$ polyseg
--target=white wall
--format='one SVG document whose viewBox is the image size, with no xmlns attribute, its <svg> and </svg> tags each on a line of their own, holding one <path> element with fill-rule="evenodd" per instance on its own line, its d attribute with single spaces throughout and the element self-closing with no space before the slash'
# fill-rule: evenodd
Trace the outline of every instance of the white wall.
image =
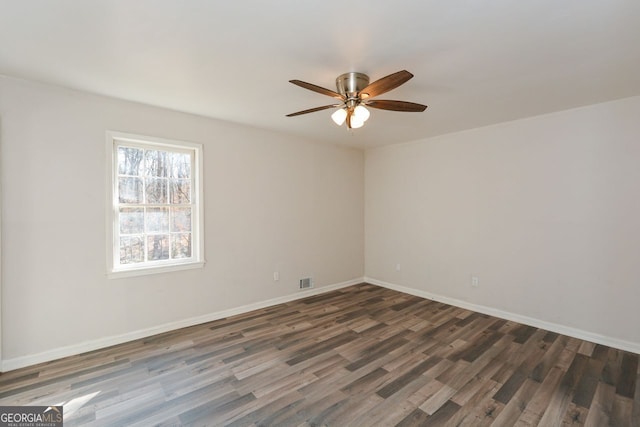
<svg viewBox="0 0 640 427">
<path fill-rule="evenodd" d="M 2 301 L 3 353 L 6 369 L 70 353 L 99 344 L 105 338 L 131 336 L 157 327 L 299 293 L 297 280 L 310 274 L 319 288 L 363 277 L 363 230 L 364 157 L 361 151 L 299 140 L 291 137 L 186 114 L 0 76 L 2 216 L 3 296 Z M 205 241 L 206 266 L 202 269 L 123 279 L 106 278 L 105 231 L 105 131 L 109 130 L 204 143 Z M 273 271 L 280 271 L 280 282 L 273 282 Z"/>
<path fill-rule="evenodd" d="M 400 145 L 368 150 L 365 159 L 365 275 L 375 281 L 405 287 L 418 294 L 436 296 L 482 310 L 528 320 L 619 346 L 640 351 L 640 152 L 640 96 L 443 136 Z M 479 276 L 479 288 L 470 287 L 471 275 Z"/>
<path fill-rule="evenodd" d="M 307 142 L 283 135 L 176 112 L 0 76 L 0 168 L 2 188 L 2 349 L 5 369 L 71 353 L 107 342 L 256 304 L 299 295 L 297 279 L 312 274 L 319 289 L 361 278 L 364 270 L 372 280 L 486 310 L 519 316 L 640 349 L 640 285 L 640 166 L 640 97 L 632 98 L 369 151 L 365 155 L 356 150 Z M 105 130 L 193 141 L 204 144 L 206 268 L 118 280 L 106 278 L 105 231 Z M 470 288 L 470 275 L 480 277 L 480 287 Z M 273 270 L 281 271 L 280 282 L 272 282 Z"/>
</svg>

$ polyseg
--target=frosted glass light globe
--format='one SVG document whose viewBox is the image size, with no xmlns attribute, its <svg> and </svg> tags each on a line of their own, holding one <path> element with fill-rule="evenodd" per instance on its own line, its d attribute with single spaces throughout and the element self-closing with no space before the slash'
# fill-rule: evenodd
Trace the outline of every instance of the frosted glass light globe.
<svg viewBox="0 0 640 427">
<path fill-rule="evenodd" d="M 342 108 L 343 109 L 336 110 L 331 116 L 332 120 L 339 126 L 341 126 L 345 121 L 347 116 L 347 112 L 346 109 Z"/>
<path fill-rule="evenodd" d="M 357 116 L 353 115 L 352 115 L 350 123 L 351 124 L 351 128 L 356 129 L 361 127 L 364 125 L 364 121 L 360 120 Z"/>
<path fill-rule="evenodd" d="M 358 105 L 354 110 L 354 114 L 356 118 L 364 123 L 370 116 L 370 112 L 362 105 Z"/>
</svg>

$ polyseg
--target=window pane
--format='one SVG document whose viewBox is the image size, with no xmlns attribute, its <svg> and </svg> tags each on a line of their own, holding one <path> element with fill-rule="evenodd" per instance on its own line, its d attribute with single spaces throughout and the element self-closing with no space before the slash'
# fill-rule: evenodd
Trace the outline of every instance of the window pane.
<svg viewBox="0 0 640 427">
<path fill-rule="evenodd" d="M 120 264 L 129 264 L 143 262 L 144 260 L 144 251 L 143 238 L 140 236 L 128 236 L 120 238 Z"/>
<path fill-rule="evenodd" d="M 191 178 L 191 155 L 184 153 L 170 153 L 171 159 L 171 172 L 170 176 L 174 178 Z"/>
<path fill-rule="evenodd" d="M 171 235 L 172 243 L 172 258 L 191 258 L 191 233 L 177 233 Z"/>
<path fill-rule="evenodd" d="M 169 208 L 146 208 L 145 220 L 146 230 L 147 233 L 169 233 Z"/>
<path fill-rule="evenodd" d="M 171 208 L 172 222 L 171 232 L 191 232 L 191 208 L 189 207 L 187 208 Z"/>
<path fill-rule="evenodd" d="M 118 147 L 118 174 L 123 175 L 131 175 L 136 176 L 141 175 L 143 155 L 143 150 L 141 149 L 126 147 Z"/>
<path fill-rule="evenodd" d="M 169 235 L 148 235 L 147 238 L 147 257 L 148 261 L 157 260 L 169 259 Z"/>
<path fill-rule="evenodd" d="M 189 204 L 191 200 L 191 181 L 186 179 L 172 179 L 170 182 L 170 187 L 171 191 L 170 198 L 170 204 Z"/>
<path fill-rule="evenodd" d="M 110 251 L 110 257 L 113 261 L 112 271 L 117 274 L 121 271 L 126 275 L 132 270 L 177 265 L 199 261 L 200 229 L 196 220 L 201 221 L 196 209 L 200 209 L 199 201 L 200 174 L 198 158 L 201 154 L 199 146 L 179 141 L 155 141 L 151 138 L 113 133 L 113 163 L 109 172 L 112 177 L 114 205 L 110 218 L 113 225 L 114 244 Z"/>
<path fill-rule="evenodd" d="M 167 151 L 147 150 L 145 153 L 145 175 L 155 177 L 167 177 Z"/>
<path fill-rule="evenodd" d="M 120 208 L 119 222 L 120 226 L 120 234 L 140 234 L 144 233 L 144 210 L 141 208 Z"/>
<path fill-rule="evenodd" d="M 142 179 L 138 178 L 128 177 L 122 177 L 118 179 L 118 183 L 119 203 L 142 203 L 142 190 L 143 186 L 142 183 Z"/>
<path fill-rule="evenodd" d="M 151 204 L 167 204 L 167 179 L 161 178 L 146 178 L 145 181 L 146 185 L 145 189 L 146 197 L 146 203 Z"/>
</svg>

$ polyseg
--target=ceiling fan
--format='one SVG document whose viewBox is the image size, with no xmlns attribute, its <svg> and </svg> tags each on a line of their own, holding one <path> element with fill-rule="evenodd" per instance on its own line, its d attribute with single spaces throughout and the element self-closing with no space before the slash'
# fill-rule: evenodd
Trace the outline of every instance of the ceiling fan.
<svg viewBox="0 0 640 427">
<path fill-rule="evenodd" d="M 289 114 L 286 117 L 291 117 L 332 108 L 340 107 L 331 117 L 335 123 L 339 126 L 346 122 L 348 129 L 362 127 L 364 123 L 369 117 L 370 113 L 365 107 L 404 112 L 421 112 L 427 109 L 426 105 L 403 101 L 391 100 L 373 100 L 372 98 L 394 89 L 403 84 L 414 76 L 409 72 L 402 70 L 370 83 L 368 75 L 357 72 L 351 72 L 340 75 L 336 79 L 337 92 L 309 83 L 299 80 L 290 80 L 291 83 L 309 90 L 338 99 L 339 103 L 332 104 L 313 108 Z"/>
</svg>

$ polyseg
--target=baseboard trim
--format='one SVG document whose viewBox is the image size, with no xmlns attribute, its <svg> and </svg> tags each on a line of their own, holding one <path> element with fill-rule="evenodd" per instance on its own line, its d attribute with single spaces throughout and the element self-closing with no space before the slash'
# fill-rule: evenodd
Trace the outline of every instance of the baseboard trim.
<svg viewBox="0 0 640 427">
<path fill-rule="evenodd" d="M 608 346 L 622 350 L 640 354 L 640 343 L 609 337 L 583 330 L 522 315 L 464 301 L 424 291 L 383 281 L 373 278 L 364 276 L 364 282 L 394 290 L 419 297 L 436 301 L 473 311 L 543 329 L 587 341 Z"/>
<path fill-rule="evenodd" d="M 348 281 L 306 290 L 275 298 L 230 309 L 199 316 L 127 333 L 89 341 L 73 345 L 57 348 L 36 354 L 23 356 L 10 359 L 2 360 L 0 372 L 5 372 L 87 352 L 97 350 L 111 346 L 121 344 L 138 339 L 145 338 L 162 333 L 209 322 L 236 315 L 312 296 L 358 284 L 363 282 L 364 278 L 360 277 Z"/>
</svg>

